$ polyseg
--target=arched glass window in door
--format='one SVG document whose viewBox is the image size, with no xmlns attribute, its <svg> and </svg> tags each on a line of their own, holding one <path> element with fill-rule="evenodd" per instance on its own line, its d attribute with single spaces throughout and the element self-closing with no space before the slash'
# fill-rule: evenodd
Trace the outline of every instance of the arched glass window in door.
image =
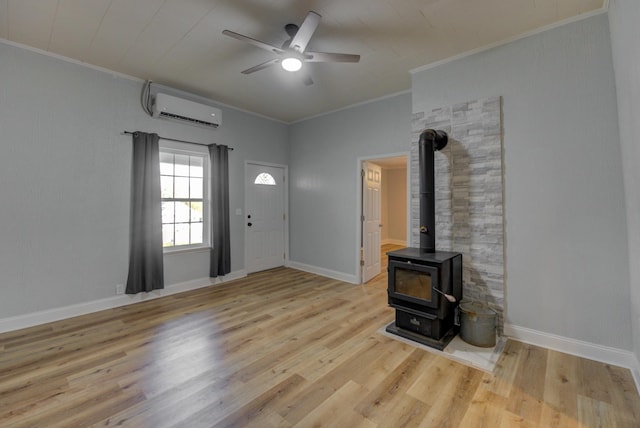
<svg viewBox="0 0 640 428">
<path fill-rule="evenodd" d="M 255 181 L 254 179 L 254 184 L 263 185 L 270 185 L 275 186 L 276 182 L 273 176 L 270 174 L 266 172 L 262 172 L 256 176 Z"/>
</svg>

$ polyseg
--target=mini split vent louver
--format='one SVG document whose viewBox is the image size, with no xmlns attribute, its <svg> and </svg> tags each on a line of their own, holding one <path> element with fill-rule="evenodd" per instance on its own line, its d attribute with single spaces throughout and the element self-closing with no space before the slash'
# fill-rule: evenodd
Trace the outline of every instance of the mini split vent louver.
<svg viewBox="0 0 640 428">
<path fill-rule="evenodd" d="M 153 117 L 168 119 L 199 126 L 210 128 L 218 128 L 221 123 L 221 110 L 207 105 L 198 103 L 162 93 L 157 93 L 153 107 Z"/>
</svg>

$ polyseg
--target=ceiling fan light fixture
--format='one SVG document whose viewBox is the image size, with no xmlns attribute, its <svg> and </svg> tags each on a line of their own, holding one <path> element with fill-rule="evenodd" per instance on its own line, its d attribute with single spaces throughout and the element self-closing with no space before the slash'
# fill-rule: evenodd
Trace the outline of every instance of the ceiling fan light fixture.
<svg viewBox="0 0 640 428">
<path fill-rule="evenodd" d="M 294 72 L 299 71 L 302 67 L 302 62 L 299 58 L 291 57 L 286 57 L 288 58 L 284 58 L 281 62 L 281 65 L 283 69 L 290 72 Z"/>
<path fill-rule="evenodd" d="M 278 47 L 229 30 L 223 30 L 222 34 L 253 45 L 276 55 L 269 60 L 240 72 L 244 74 L 250 74 L 279 63 L 284 70 L 290 72 L 296 72 L 302 69 L 303 63 L 317 62 L 344 63 L 348 62 L 355 63 L 359 62 L 361 55 L 338 53 L 305 51 L 322 17 L 313 11 L 309 11 L 301 25 L 289 24 L 285 25 L 285 30 L 290 38 Z M 306 86 L 313 84 L 313 80 L 303 72 L 306 76 L 303 80 Z"/>
</svg>

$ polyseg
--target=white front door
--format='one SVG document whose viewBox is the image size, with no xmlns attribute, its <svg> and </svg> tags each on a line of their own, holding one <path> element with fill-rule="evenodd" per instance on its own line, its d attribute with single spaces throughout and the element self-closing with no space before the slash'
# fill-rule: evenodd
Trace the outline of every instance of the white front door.
<svg viewBox="0 0 640 428">
<path fill-rule="evenodd" d="M 285 172 L 283 167 L 271 166 L 247 163 L 245 169 L 245 208 L 244 219 L 245 223 L 246 249 L 245 255 L 246 261 L 245 266 L 248 273 L 264 270 L 284 265 L 285 257 L 285 191 L 284 182 Z"/>
<path fill-rule="evenodd" d="M 363 217 L 363 246 L 362 250 L 363 260 L 362 281 L 365 283 L 380 273 L 381 269 L 380 265 L 381 249 L 381 186 L 382 178 L 380 166 L 370 162 L 363 162 L 363 169 L 364 173 L 363 180 L 363 201 L 362 205 Z"/>
</svg>

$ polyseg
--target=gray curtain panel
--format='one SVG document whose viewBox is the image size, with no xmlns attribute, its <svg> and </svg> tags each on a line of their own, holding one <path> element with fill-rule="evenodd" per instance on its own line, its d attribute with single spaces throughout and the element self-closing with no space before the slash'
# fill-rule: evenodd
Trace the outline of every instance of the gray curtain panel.
<svg viewBox="0 0 640 428">
<path fill-rule="evenodd" d="M 159 158 L 159 138 L 157 134 L 149 134 L 136 131 L 133 136 L 132 206 L 130 232 L 130 256 L 129 269 L 126 290 L 126 294 L 135 294 L 164 288 L 163 261 L 162 228 L 161 193 Z"/>
<path fill-rule="evenodd" d="M 223 276 L 231 271 L 230 260 L 229 193 L 228 170 L 228 147 L 223 145 L 210 145 L 209 150 L 211 165 L 211 237 L 212 249 L 210 255 L 210 277 Z"/>
</svg>

